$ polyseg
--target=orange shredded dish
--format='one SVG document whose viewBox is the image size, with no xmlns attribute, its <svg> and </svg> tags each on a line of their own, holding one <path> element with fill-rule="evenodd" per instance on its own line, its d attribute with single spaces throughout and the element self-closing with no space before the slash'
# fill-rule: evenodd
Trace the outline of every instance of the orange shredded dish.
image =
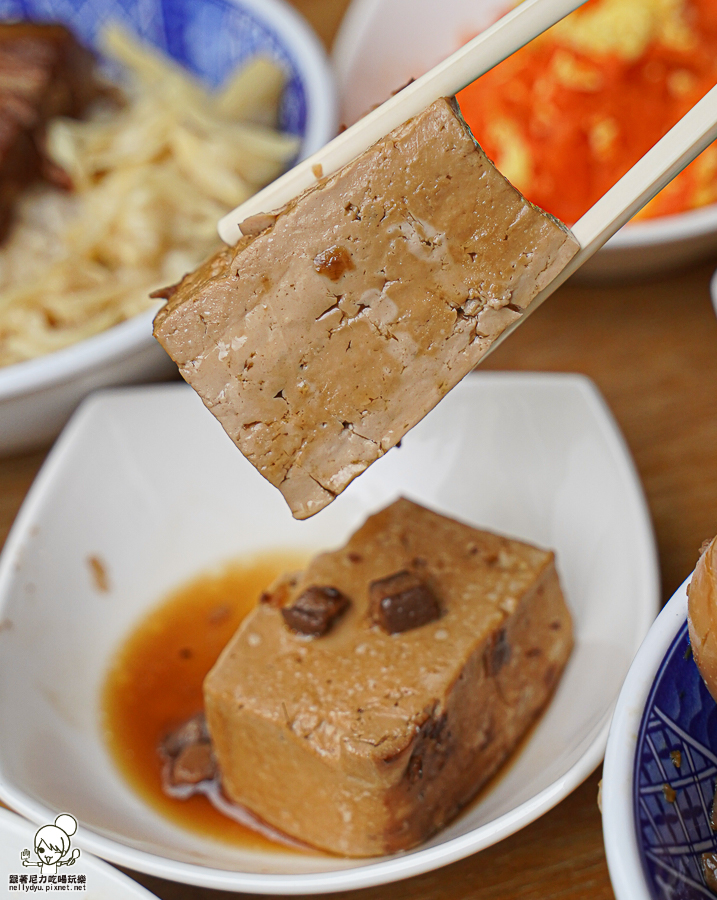
<svg viewBox="0 0 717 900">
<path fill-rule="evenodd" d="M 717 82 L 717 0 L 590 0 L 584 6 L 479 79 L 458 95 L 460 107 L 476 137 L 495 164 L 530 200 L 568 224 L 574 223 L 663 135 Z M 717 145 L 712 145 L 641 211 L 641 217 L 670 215 L 717 202 Z"/>
</svg>

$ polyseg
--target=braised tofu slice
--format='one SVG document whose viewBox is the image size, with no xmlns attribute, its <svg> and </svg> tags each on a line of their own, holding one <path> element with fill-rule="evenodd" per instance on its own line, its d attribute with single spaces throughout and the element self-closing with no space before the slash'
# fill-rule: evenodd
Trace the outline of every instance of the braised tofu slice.
<svg viewBox="0 0 717 900">
<path fill-rule="evenodd" d="M 509 324 L 520 318 L 538 292 L 553 280 L 579 248 L 565 226 L 526 201 L 494 167 L 472 137 L 453 100 L 442 99 L 400 127 L 334 175 L 323 180 L 277 214 L 252 223 L 260 231 L 242 238 L 236 247 L 223 250 L 180 284 L 155 320 L 155 335 L 242 452 L 284 495 L 295 518 L 307 518 L 326 506 L 358 475 L 393 446 L 472 369 Z"/>
</svg>

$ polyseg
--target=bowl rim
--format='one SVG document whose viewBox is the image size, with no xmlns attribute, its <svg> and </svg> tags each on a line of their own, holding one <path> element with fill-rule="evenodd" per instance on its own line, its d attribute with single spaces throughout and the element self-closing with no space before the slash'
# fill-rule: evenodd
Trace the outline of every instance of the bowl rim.
<svg viewBox="0 0 717 900">
<path fill-rule="evenodd" d="M 141 352 L 156 343 L 152 335 L 152 322 L 161 304 L 155 305 L 101 332 L 54 351 L 0 368 L 0 403 L 27 394 L 35 393 L 85 375 L 100 365 L 108 365 L 134 353 Z M 338 119 L 338 97 L 336 81 L 324 46 L 305 18 L 285 0 L 228 0 L 234 5 L 245 8 L 265 23 L 279 35 L 286 51 L 296 66 L 306 90 L 307 112 L 306 128 L 298 158 L 304 158 L 319 149 L 335 132 Z"/>
<path fill-rule="evenodd" d="M 307 896 L 386 885 L 439 869 L 472 855 L 516 833 L 545 814 L 576 789 L 599 766 L 609 723 L 609 718 L 595 737 L 589 750 L 571 769 L 545 789 L 517 808 L 493 820 L 490 840 L 476 842 L 473 834 L 467 834 L 431 848 L 424 848 L 418 856 L 411 854 L 383 859 L 379 857 L 352 868 L 296 874 L 283 874 L 238 872 L 168 859 L 124 845 L 83 828 L 83 847 L 101 860 L 176 883 L 232 892 L 271 895 Z M 50 820 L 53 811 L 3 782 L 1 798 L 23 817 L 39 825 Z"/>
<path fill-rule="evenodd" d="M 301 13 L 284 0 L 230 0 L 234 5 L 247 7 L 260 19 L 267 21 L 283 39 L 289 56 L 294 60 L 306 84 L 307 96 L 307 128 L 302 143 L 299 157 L 304 158 L 322 147 L 327 138 L 335 133 L 338 120 L 338 92 L 333 70 L 324 46 L 316 33 Z"/>
<path fill-rule="evenodd" d="M 717 228 L 717 204 L 712 204 L 671 215 L 629 222 L 612 237 L 609 242 L 613 248 L 638 248 L 646 246 L 656 246 L 708 235 Z"/>
<path fill-rule="evenodd" d="M 684 625 L 687 614 L 687 586 L 692 579 L 689 575 L 662 610 L 650 629 L 631 665 L 618 697 L 608 738 L 603 769 L 602 794 L 603 835 L 610 878 L 617 900 L 655 900 L 648 886 L 641 859 L 634 816 L 633 792 L 635 769 L 635 757 L 640 727 L 646 703 L 658 671 L 677 634 Z"/>
<path fill-rule="evenodd" d="M 107 365 L 134 352 L 138 352 L 156 342 L 152 335 L 152 322 L 158 309 L 153 308 L 136 315 L 101 332 L 52 352 L 0 368 L 0 402 L 19 396 L 36 392 L 82 376 L 100 364 Z"/>
</svg>

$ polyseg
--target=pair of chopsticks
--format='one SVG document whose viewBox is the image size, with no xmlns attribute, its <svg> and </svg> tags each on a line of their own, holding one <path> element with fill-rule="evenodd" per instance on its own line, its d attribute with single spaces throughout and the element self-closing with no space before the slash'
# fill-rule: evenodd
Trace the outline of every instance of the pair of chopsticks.
<svg viewBox="0 0 717 900">
<path fill-rule="evenodd" d="M 583 4 L 587 0 L 527 0 L 435 67 L 382 104 L 319 150 L 224 217 L 219 224 L 219 235 L 227 244 L 234 244 L 241 235 L 240 223 L 253 215 L 276 210 L 315 184 L 318 178 L 331 174 L 358 156 L 374 143 L 441 97 L 453 95 Z M 717 90 L 716 86 L 699 102 L 612 187 L 571 229 L 581 248 L 561 274 L 535 298 L 526 312 L 531 312 L 673 178 L 717 137 Z M 496 345 L 524 320 L 525 314 L 504 332 Z"/>
</svg>

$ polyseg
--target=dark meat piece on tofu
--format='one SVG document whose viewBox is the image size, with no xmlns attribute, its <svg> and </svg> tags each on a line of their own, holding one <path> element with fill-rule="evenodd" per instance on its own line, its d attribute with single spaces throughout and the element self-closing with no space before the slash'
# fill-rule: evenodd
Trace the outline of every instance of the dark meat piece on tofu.
<svg viewBox="0 0 717 900">
<path fill-rule="evenodd" d="M 217 775 L 217 768 L 204 713 L 200 712 L 182 724 L 164 738 L 159 748 L 160 755 L 164 762 L 162 777 L 165 791 L 173 796 L 172 789 L 180 786 L 195 785 L 203 781 L 214 779 Z"/>
</svg>

